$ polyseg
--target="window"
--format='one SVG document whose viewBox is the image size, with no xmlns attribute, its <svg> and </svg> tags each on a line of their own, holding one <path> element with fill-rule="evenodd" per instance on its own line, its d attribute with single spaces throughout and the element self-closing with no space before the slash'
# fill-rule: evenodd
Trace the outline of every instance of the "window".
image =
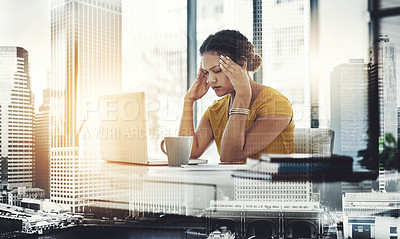
<svg viewBox="0 0 400 239">
<path fill-rule="evenodd" d="M 396 7 L 396 8 L 400 7 L 400 2 L 399 2 L 395 0 L 379 0 L 378 3 L 379 8 L 382 9 L 392 8 Z"/>
<path fill-rule="evenodd" d="M 129 25 L 125 30 L 123 37 L 123 57 L 125 64 L 123 67 L 123 88 L 127 91 L 144 91 L 146 95 L 148 115 L 148 153 L 159 155 L 163 154 L 160 149 L 159 144 L 164 136 L 173 135 L 177 135 L 181 111 L 181 106 L 183 97 L 187 90 L 186 77 L 186 64 L 187 60 L 186 55 L 187 51 L 186 40 L 187 32 L 186 25 L 187 19 L 186 4 L 187 0 L 179 0 L 169 1 L 157 0 L 155 1 L 144 1 L 139 4 L 135 1 L 125 1 L 123 6 L 125 15 L 123 14 L 122 25 Z"/>
</svg>

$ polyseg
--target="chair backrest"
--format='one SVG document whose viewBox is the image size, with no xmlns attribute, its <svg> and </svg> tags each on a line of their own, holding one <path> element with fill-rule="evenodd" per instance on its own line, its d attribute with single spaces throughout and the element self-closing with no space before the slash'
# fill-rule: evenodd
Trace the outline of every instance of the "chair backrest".
<svg viewBox="0 0 400 239">
<path fill-rule="evenodd" d="M 294 128 L 294 145 L 296 153 L 316 154 L 320 154 L 329 156 L 333 153 L 334 137 L 334 132 L 332 129 L 322 128 Z"/>
</svg>

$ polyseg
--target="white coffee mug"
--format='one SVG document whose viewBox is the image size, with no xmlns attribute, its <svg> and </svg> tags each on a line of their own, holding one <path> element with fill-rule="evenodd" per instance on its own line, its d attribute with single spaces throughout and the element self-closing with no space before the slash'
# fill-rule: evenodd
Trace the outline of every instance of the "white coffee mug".
<svg viewBox="0 0 400 239">
<path fill-rule="evenodd" d="M 182 165 L 186 165 L 188 164 L 192 146 L 193 140 L 193 136 L 175 136 L 173 137 L 165 137 L 161 142 L 161 149 L 168 157 L 168 162 L 169 166 L 175 167 L 179 167 Z M 164 148 L 164 144 L 165 142 L 166 149 Z"/>
</svg>

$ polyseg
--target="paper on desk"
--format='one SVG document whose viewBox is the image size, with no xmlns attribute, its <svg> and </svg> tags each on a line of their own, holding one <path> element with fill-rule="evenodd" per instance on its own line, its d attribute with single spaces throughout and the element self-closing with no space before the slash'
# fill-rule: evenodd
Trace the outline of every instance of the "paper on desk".
<svg viewBox="0 0 400 239">
<path fill-rule="evenodd" d="M 221 164 L 217 164 L 207 163 L 209 164 L 195 165 L 184 165 L 180 166 L 185 170 L 192 171 L 228 171 L 241 169 L 245 169 L 247 165 L 243 164 L 236 164 L 228 165 L 230 164 L 225 164 L 219 165 Z"/>
<path fill-rule="evenodd" d="M 248 158 L 246 162 L 246 167 L 245 169 L 251 172 L 251 171 L 255 172 L 272 173 L 279 173 L 279 169 L 281 165 L 278 163 L 274 163 L 262 161 L 254 159 Z"/>
</svg>

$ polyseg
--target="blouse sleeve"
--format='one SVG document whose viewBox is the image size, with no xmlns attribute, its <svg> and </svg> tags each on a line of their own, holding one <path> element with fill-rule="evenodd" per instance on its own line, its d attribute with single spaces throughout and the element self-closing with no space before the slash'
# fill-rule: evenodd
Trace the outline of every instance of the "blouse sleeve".
<svg viewBox="0 0 400 239">
<path fill-rule="evenodd" d="M 211 120 L 210 119 L 210 107 L 212 106 L 209 106 L 205 112 L 202 117 L 205 119 Z"/>
<path fill-rule="evenodd" d="M 260 117 L 265 115 L 274 114 L 278 114 L 287 115 L 291 117 L 293 116 L 292 106 L 288 99 L 282 96 L 277 96 L 272 99 L 265 102 L 257 109 L 257 116 Z"/>
</svg>

